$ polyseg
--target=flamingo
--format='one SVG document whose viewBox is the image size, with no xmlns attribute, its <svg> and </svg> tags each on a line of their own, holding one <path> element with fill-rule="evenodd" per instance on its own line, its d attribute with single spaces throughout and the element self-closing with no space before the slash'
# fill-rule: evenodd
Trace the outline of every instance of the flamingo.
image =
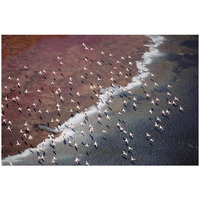
<svg viewBox="0 0 200 200">
<path fill-rule="evenodd" d="M 129 141 L 126 137 L 125 142 L 127 145 L 129 142 Z"/>
<path fill-rule="evenodd" d="M 133 101 L 137 101 L 136 97 L 133 97 Z"/>
<path fill-rule="evenodd" d="M 135 161 L 137 159 L 131 156 L 130 159 L 130 161 Z"/>
<path fill-rule="evenodd" d="M 89 166 L 88 160 L 87 162 L 86 160 L 86 165 Z"/>
<path fill-rule="evenodd" d="M 168 84 L 167 85 L 168 88 L 172 88 L 172 86 Z"/>
<path fill-rule="evenodd" d="M 159 128 L 163 131 L 164 131 L 164 129 L 160 124 Z"/>
<path fill-rule="evenodd" d="M 176 97 L 174 97 L 174 101 L 178 101 L 180 100 Z"/>
<path fill-rule="evenodd" d="M 159 101 L 158 102 L 160 101 L 158 97 L 156 97 L 155 101 Z"/>
<path fill-rule="evenodd" d="M 84 145 L 88 148 L 89 148 L 89 144 L 87 143 Z"/>
<path fill-rule="evenodd" d="M 9 126 L 8 125 L 7 130 L 12 131 L 11 127 Z"/>
<path fill-rule="evenodd" d="M 161 120 L 157 115 L 157 119 L 156 120 L 161 122 Z"/>
<path fill-rule="evenodd" d="M 156 140 L 151 138 L 149 138 L 151 139 L 148 141 L 153 142 Z"/>
<path fill-rule="evenodd" d="M 165 115 L 166 115 L 164 110 L 162 110 L 162 114 Z"/>
<path fill-rule="evenodd" d="M 129 136 L 133 139 L 134 135 L 133 133 L 129 132 Z"/>
<path fill-rule="evenodd" d="M 155 105 L 155 101 L 152 99 L 151 103 L 154 105 Z"/>
<path fill-rule="evenodd" d="M 74 140 L 74 147 L 78 149 L 78 145 Z"/>
<path fill-rule="evenodd" d="M 79 164 L 80 160 L 77 156 L 74 161 L 76 164 Z"/>
<path fill-rule="evenodd" d="M 52 162 L 52 163 L 56 163 L 57 162 L 57 158 L 54 156 L 53 155 Z"/>
<path fill-rule="evenodd" d="M 128 155 L 124 150 L 122 151 L 123 155 L 128 156 Z"/>
<path fill-rule="evenodd" d="M 166 95 L 171 96 L 171 93 L 169 92 L 166 93 L 168 94 Z"/>
<path fill-rule="evenodd" d="M 151 75 L 152 77 L 156 77 L 155 76 L 152 72 Z"/>
<path fill-rule="evenodd" d="M 129 146 L 128 145 L 128 150 L 132 150 L 133 149 Z"/>
<path fill-rule="evenodd" d="M 146 97 L 150 97 L 150 94 L 146 93 Z"/>
<path fill-rule="evenodd" d="M 156 127 L 160 127 L 159 126 L 156 121 L 154 126 Z"/>
<path fill-rule="evenodd" d="M 153 113 L 152 109 L 149 110 L 150 114 L 152 114 Z"/>
<path fill-rule="evenodd" d="M 180 111 L 184 111 L 184 110 L 180 105 L 179 109 Z"/>
<path fill-rule="evenodd" d="M 150 137 L 152 136 L 148 133 L 147 132 L 145 137 Z"/>
<path fill-rule="evenodd" d="M 95 148 L 97 148 L 98 145 L 96 141 L 94 143 Z"/>
</svg>

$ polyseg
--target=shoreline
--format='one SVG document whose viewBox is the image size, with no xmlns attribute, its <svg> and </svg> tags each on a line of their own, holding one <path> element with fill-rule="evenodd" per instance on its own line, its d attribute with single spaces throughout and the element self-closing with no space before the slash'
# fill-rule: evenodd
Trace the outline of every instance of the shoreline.
<svg viewBox="0 0 200 200">
<path fill-rule="evenodd" d="M 101 109 L 106 105 L 105 102 L 109 98 L 111 94 L 114 96 L 123 91 L 123 89 L 131 90 L 132 89 L 135 87 L 139 86 L 141 84 L 141 80 L 139 79 L 147 77 L 149 75 L 148 68 L 143 67 L 143 64 L 150 64 L 154 56 L 157 56 L 157 52 L 156 48 L 158 43 L 159 43 L 159 40 L 157 40 L 156 44 L 150 44 L 148 48 L 150 49 L 151 47 L 151 51 L 145 52 L 142 57 L 144 59 L 142 64 L 141 60 L 136 62 L 138 70 L 142 70 L 146 71 L 136 76 L 134 76 L 132 77 L 132 81 L 126 84 L 128 85 L 125 86 L 120 88 L 120 90 L 118 86 L 117 87 L 113 89 L 113 87 L 105 89 L 108 91 L 111 89 L 115 91 L 114 95 L 113 93 L 107 94 L 108 95 L 102 94 L 99 98 L 105 99 L 103 101 L 103 104 L 100 100 L 98 104 L 96 107 L 94 105 L 89 108 L 87 112 L 87 115 L 90 116 L 96 112 L 98 106 L 100 110 Z M 67 130 L 64 134 L 63 133 L 59 136 L 54 139 L 55 142 L 61 142 L 66 135 L 68 137 L 73 135 L 74 133 L 72 130 L 70 135 L 69 132 L 70 134 L 69 128 L 68 130 L 64 127 L 64 125 L 68 125 L 72 123 L 74 125 L 78 124 L 83 118 L 85 117 L 81 115 L 84 113 L 79 113 L 81 114 L 77 114 L 72 118 L 68 119 L 67 122 L 62 125 L 59 129 L 65 128 L 63 129 Z M 13 155 L 15 156 L 10 156 L 3 159 L 5 160 L 3 161 L 12 159 L 17 158 L 18 155 Z M 18 156 L 26 157 L 30 152 L 28 148 L 25 152 L 22 153 L 23 155 L 24 156 L 20 155 Z M 40 144 L 36 146 L 38 149 L 41 144 Z M 31 151 L 36 151 L 36 149 L 31 149 Z M 161 41 L 163 42 L 163 37 L 161 37 Z M 44 142 L 46 143 L 46 146 L 48 146 L 48 142 Z M 48 141 L 48 139 L 45 140 Z M 76 118 L 78 117 L 79 119 Z M 72 122 L 75 121 L 74 123 Z"/>
<path fill-rule="evenodd" d="M 17 133 L 13 134 L 6 130 L 8 124 L 4 126 L 2 126 L 2 140 L 3 148 L 2 158 L 20 153 L 27 149 L 35 147 L 43 141 L 49 134 L 50 133 L 46 131 L 42 131 L 38 129 L 34 129 L 34 124 L 38 124 L 41 120 L 39 119 L 40 115 L 33 113 L 33 114 L 31 112 L 31 118 L 28 114 L 28 113 L 21 115 L 23 114 L 18 113 L 10 112 L 10 106 L 13 110 L 17 107 L 15 102 L 14 105 L 10 99 L 11 107 L 9 103 L 9 109 L 4 107 L 3 111 L 4 111 L 7 119 L 8 116 L 8 120 L 11 120 L 12 122 L 16 121 L 12 119 L 17 118 L 17 121 L 20 121 L 20 117 L 23 122 L 27 121 L 29 126 L 29 122 L 30 123 L 31 135 L 33 136 L 33 140 L 29 140 L 25 138 L 22 134 L 18 135 Z M 3 82 L 2 87 L 6 85 L 8 85 L 8 81 L 5 79 L 8 75 L 10 70 L 9 69 L 7 73 L 5 70 L 7 65 L 11 70 L 13 67 L 13 63 L 15 63 L 24 54 L 25 57 L 28 57 L 29 54 L 24 50 L 19 54 L 13 57 L 8 59 L 2 60 L 3 64 L 2 67 L 3 77 L 2 75 Z M 92 90 L 90 93 L 86 92 L 86 94 L 82 97 L 80 97 L 81 109 L 82 110 L 89 107 L 94 104 L 94 103 L 99 99 L 94 96 L 92 100 L 90 99 L 92 92 Z M 42 117 L 42 123 L 43 122 L 49 123 L 50 127 L 56 127 L 55 122 L 51 123 L 49 119 L 54 117 L 54 121 L 55 119 L 56 114 L 57 115 L 55 111 L 52 111 L 56 108 L 52 108 L 52 102 L 51 104 L 50 102 L 45 104 L 48 106 L 49 112 L 49 113 L 46 117 Z M 133 36 L 133 40 L 139 41 L 138 48 L 141 49 L 148 49 L 144 45 L 146 42 L 151 40 L 146 38 L 146 36 Z M 29 96 L 22 102 L 18 102 L 23 109 L 26 109 L 27 105 L 27 102 L 29 102 L 31 97 L 34 101 L 32 102 L 37 102 L 37 95 L 32 96 L 34 94 L 32 89 L 30 88 L 31 89 L 30 94 L 26 95 Z M 15 95 L 17 95 L 17 90 L 18 90 L 15 85 L 13 92 L 12 90 L 10 95 L 4 88 L 2 88 L 3 98 L 3 102 L 4 106 L 7 102 L 4 101 L 4 100 L 8 94 L 9 99 L 14 98 Z M 70 118 L 70 114 L 68 110 L 66 115 L 66 108 L 70 109 L 69 103 L 68 101 L 67 105 L 64 105 L 63 110 L 65 110 L 65 112 L 61 111 L 60 116 L 61 114 L 60 121 L 65 121 L 65 119 Z M 84 59 L 82 62 L 79 59 L 79 65 L 84 65 L 84 62 L 86 65 L 89 64 L 85 62 L 86 55 L 88 57 L 82 49 L 79 49 L 80 53 L 82 54 Z M 35 76 L 37 72 L 37 70 L 32 74 L 27 70 L 28 71 L 24 70 L 21 72 L 25 72 L 26 73 L 21 73 L 24 75 L 28 73 L 28 78 L 34 75 L 33 76 L 36 80 L 39 79 Z M 88 91 L 89 90 L 85 87 L 90 84 L 85 78 L 84 82 L 85 81 L 82 85 L 84 89 L 79 92 L 84 94 L 84 91 Z M 117 81 L 116 82 L 120 85 L 126 85 L 127 81 L 119 77 Z M 41 44 L 36 44 L 35 47 L 30 48 L 26 51 L 36 53 L 37 46 Z M 105 79 L 104 79 L 102 84 L 101 84 L 103 88 L 109 85 L 107 84 L 105 80 L 108 80 L 111 76 L 106 77 L 105 75 Z M 134 76 L 137 72 L 136 68 L 134 66 L 135 66 L 134 61 L 131 62 L 133 62 L 133 67 L 131 68 L 135 69 L 131 72 L 131 77 Z M 141 51 L 138 55 L 138 51 L 134 52 L 131 53 L 134 55 L 132 59 L 133 60 L 137 57 L 141 54 Z M 44 104 L 45 99 L 49 100 L 48 99 L 44 94 L 45 98 L 44 99 L 41 95 L 40 98 L 42 103 L 37 103 L 37 105 L 40 104 Z M 51 88 L 47 88 L 47 94 L 49 90 L 49 95 L 51 99 L 52 99 L 54 103 L 56 101 L 51 98 L 53 98 L 51 94 Z M 55 80 L 59 83 L 57 87 L 62 86 L 63 85 L 61 81 L 60 77 Z M 69 73 L 69 68 L 64 68 L 66 69 L 66 73 L 62 72 L 65 70 L 61 70 L 63 71 L 59 73 L 65 75 Z M 73 91 L 76 90 L 78 81 L 74 81 Z M 91 42 L 87 37 L 89 36 L 86 36 L 86 41 L 88 40 L 90 45 L 94 44 L 97 41 L 93 41 Z M 51 39 L 46 39 L 48 40 L 44 42 L 44 45 L 49 44 L 51 44 Z M 117 50 L 114 47 L 114 51 L 116 51 L 116 55 L 121 54 L 121 50 Z M 22 145 L 17 147 L 15 144 L 18 139 Z M 37 89 L 37 85 L 35 85 L 35 81 L 30 81 L 28 80 L 28 82 L 32 82 L 34 88 Z M 76 69 L 78 73 L 79 74 L 85 71 L 78 68 Z M 70 95 L 65 95 L 62 91 L 62 96 L 63 96 L 65 100 Z M 17 128 L 20 132 L 20 129 L 25 127 L 20 127 L 18 122 L 18 125 L 16 125 L 16 130 Z M 101 58 L 96 55 L 93 56 L 93 57 L 100 60 L 102 57 L 101 55 Z M 107 63 L 111 63 L 110 58 L 106 58 Z M 55 41 L 59 40 L 58 43 L 62 41 L 63 39 L 58 38 L 60 39 L 54 39 Z M 22 69 L 16 69 L 16 74 L 22 71 L 20 70 Z M 26 85 L 23 89 L 21 85 L 20 91 L 24 90 L 27 86 L 27 84 Z M 98 68 L 96 69 L 96 73 L 101 73 Z M 57 68 L 61 68 L 63 66 L 57 64 Z M 27 78 L 21 77 L 20 77 L 20 81 L 22 80 L 21 79 L 26 80 Z M 141 45 L 142 40 L 147 41 L 143 42 L 143 46 L 142 48 Z M 83 41 L 84 37 L 83 39 L 81 35 L 79 40 Z M 125 69 L 121 68 L 120 70 L 124 73 Z M 62 58 L 63 63 L 65 64 L 64 58 Z M 44 89 L 49 85 L 45 84 Z M 91 68 L 91 64 L 86 67 Z M 108 38 L 108 41 L 113 39 L 112 38 Z M 74 41 L 73 41 L 71 45 L 73 46 L 74 45 Z M 32 105 L 31 110 L 35 109 Z M 54 57 L 54 63 L 57 61 Z M 47 70 L 47 75 L 47 79 L 49 75 Z M 45 109 L 41 109 L 43 113 Z M 117 39 L 121 36 L 116 36 Z M 124 66 L 125 64 L 128 68 L 127 64 L 123 63 Z M 98 39 L 101 41 L 102 39 L 103 38 Z M 106 72 L 109 69 L 105 69 Z M 98 90 L 96 90 L 96 93 L 98 93 Z M 77 112 L 73 112 L 73 116 L 75 113 Z M 75 80 L 77 79 L 79 77 L 76 77 Z M 39 80 L 42 81 L 40 77 Z M 84 101 L 84 104 L 81 103 Z M 55 54 L 54 52 L 54 56 L 55 58 Z M 45 105 L 42 107 L 46 107 Z M 27 67 L 29 67 L 28 64 Z M 22 66 L 19 67 L 22 68 Z M 45 69 L 45 67 L 42 68 Z M 93 79 L 93 77 L 90 78 Z M 18 96 L 20 96 L 19 93 Z M 33 116 L 35 114 L 35 117 Z M 75 40 L 76 38 L 73 39 Z"/>
</svg>

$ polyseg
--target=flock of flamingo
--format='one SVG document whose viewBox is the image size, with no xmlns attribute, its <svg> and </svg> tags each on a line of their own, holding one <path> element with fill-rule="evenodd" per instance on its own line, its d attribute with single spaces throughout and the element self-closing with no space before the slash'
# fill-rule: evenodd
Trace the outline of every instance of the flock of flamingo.
<svg viewBox="0 0 200 200">
<path fill-rule="evenodd" d="M 63 133 L 63 141 L 65 145 L 67 144 L 77 151 L 79 150 L 79 145 L 83 145 L 88 149 L 94 148 L 94 150 L 100 148 L 98 143 L 93 134 L 96 131 L 93 125 L 89 122 L 87 113 L 88 109 L 86 107 L 83 112 L 84 117 L 79 126 L 84 128 L 79 132 L 75 131 L 76 126 L 73 124 L 68 125 L 70 126 L 65 125 L 66 130 Z M 106 93 L 113 93 L 117 82 L 115 76 L 131 81 L 133 64 L 132 58 L 129 54 L 128 56 L 122 56 L 115 60 L 115 64 L 109 63 L 111 68 L 110 75 L 111 75 L 110 82 L 110 88 L 107 88 Z M 23 96 L 29 93 L 28 89 L 26 89 L 10 99 L 8 95 L 4 98 L 4 104 L 2 104 L 2 111 L 3 125 L 6 126 L 9 132 L 14 132 L 13 127 L 13 122 L 7 118 L 4 113 L 4 109 L 9 101 L 18 106 L 16 112 L 27 112 L 30 116 L 32 111 L 38 112 L 42 119 L 43 113 L 49 114 L 49 109 L 40 109 L 36 102 L 31 103 L 25 109 L 20 106 L 20 101 L 23 101 Z M 171 113 L 170 106 L 178 108 L 182 113 L 184 111 L 182 106 L 179 105 L 179 98 L 172 95 L 172 85 L 166 84 L 167 91 L 166 94 L 167 107 L 161 111 L 160 115 L 157 115 L 154 124 L 155 129 L 164 133 L 164 127 L 162 124 L 163 117 L 168 117 Z M 134 133 L 127 131 L 120 122 L 117 122 L 116 127 L 118 128 L 119 132 L 123 134 L 124 148 L 122 151 L 120 156 L 128 160 L 133 163 L 138 159 L 132 154 L 133 146 L 131 146 L 131 140 L 134 140 Z M 88 89 L 94 92 L 95 97 L 99 98 L 100 96 L 99 90 L 104 89 L 101 83 L 103 77 L 93 71 L 91 67 L 83 66 L 84 73 L 79 77 L 81 82 L 83 85 L 85 80 L 89 81 L 89 77 L 96 77 L 96 82 L 91 82 Z M 126 87 L 121 87 L 122 91 L 128 93 L 129 97 L 126 95 L 120 95 L 122 98 L 122 110 L 117 113 L 115 113 L 123 118 L 123 114 L 127 112 L 127 105 L 131 103 L 132 109 L 136 111 L 138 108 L 138 100 L 131 90 L 126 89 Z M 154 112 L 160 101 L 159 96 L 153 98 L 150 93 L 146 92 L 145 89 L 149 87 L 144 78 L 139 78 L 142 84 L 141 87 L 144 91 L 144 97 L 149 102 L 150 108 L 148 112 L 148 116 L 153 116 Z M 76 110 L 79 114 L 81 111 L 80 102 L 75 100 L 83 95 L 77 90 L 71 89 L 71 99 L 66 101 L 71 101 L 70 102 L 71 107 L 65 111 L 72 113 Z M 72 141 L 72 137 L 67 136 L 67 129 L 73 130 L 76 134 L 80 134 L 80 137 L 84 137 L 88 133 L 91 137 L 92 143 L 89 142 L 85 143 L 76 141 Z M 108 108 L 98 108 L 98 116 L 96 120 L 97 123 L 101 124 L 107 120 L 112 121 L 112 116 L 108 112 Z M 49 146 L 53 149 L 53 155 L 51 160 L 52 164 L 59 164 L 59 160 L 56 156 L 56 150 L 55 133 L 53 133 L 48 135 Z M 33 140 L 33 136 L 31 133 L 31 128 L 27 121 L 23 121 L 22 127 L 19 131 L 19 134 L 28 140 Z M 59 114 L 62 109 L 62 102 L 67 100 L 63 97 L 61 88 L 58 87 L 54 92 L 58 100 L 55 104 L 55 108 Z M 37 155 L 38 163 L 43 164 L 45 161 L 45 140 L 37 148 Z M 150 72 L 150 83 L 152 83 L 155 91 L 159 84 L 156 80 L 156 75 Z M 87 161 L 89 160 L 82 161 L 80 157 L 74 156 L 74 164 L 78 164 L 93 165 Z M 109 106 L 109 109 L 112 110 L 110 106 L 113 104 L 115 96 L 111 94 L 107 101 L 105 101 L 105 105 Z M 146 140 L 151 144 L 156 142 L 151 133 L 147 132 L 145 136 Z M 22 83 L 19 78 L 8 76 L 8 80 L 16 80 L 16 86 L 21 89 Z M 52 123 L 57 123 L 56 127 L 62 126 L 59 116 L 51 119 Z M 56 79 L 57 71 L 55 70 L 51 72 L 53 76 L 53 80 L 49 83 L 56 86 Z M 87 51 L 95 51 L 95 49 L 89 47 L 83 42 L 82 47 Z M 106 56 L 112 58 L 113 54 L 102 51 L 99 53 L 103 56 Z M 38 73 L 38 76 L 44 76 L 48 72 L 42 68 Z M 62 68 L 64 64 L 61 57 L 57 55 L 57 59 Z M 100 67 L 106 63 L 102 60 L 97 60 L 96 64 Z M 68 84 L 73 89 L 73 77 L 69 77 Z M 35 90 L 38 94 L 42 93 L 44 89 L 42 86 Z M 85 56 L 84 61 L 86 63 L 95 61 Z M 22 145 L 22 141 L 16 140 L 14 147 Z M 108 130 L 103 129 L 101 133 L 106 135 Z M 24 66 L 24 70 L 31 70 L 28 66 Z M 12 89 L 5 85 L 4 90 Z M 83 130 L 86 126 L 88 123 L 88 131 Z M 143 73 L 143 70 L 139 70 L 137 74 Z M 126 62 L 127 68 L 121 65 Z M 144 67 L 146 65 L 141 62 Z M 104 115 L 105 120 L 102 119 Z"/>
</svg>

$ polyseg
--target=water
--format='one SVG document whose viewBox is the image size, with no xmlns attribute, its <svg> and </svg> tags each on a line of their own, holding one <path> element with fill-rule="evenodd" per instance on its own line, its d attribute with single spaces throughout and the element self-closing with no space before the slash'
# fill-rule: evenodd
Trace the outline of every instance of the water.
<svg viewBox="0 0 200 200">
<path fill-rule="evenodd" d="M 144 72 L 133 78 L 131 83 L 124 87 L 120 87 L 108 88 L 105 93 L 100 96 L 100 100 L 97 106 L 91 106 L 86 113 L 88 117 L 88 122 L 85 118 L 86 125 L 84 127 L 80 126 L 80 122 L 84 122 L 84 113 L 77 114 L 74 118 L 69 119 L 66 123 L 58 128 L 64 131 L 62 135 L 55 139 L 56 145 L 55 150 L 48 146 L 51 140 L 47 139 L 44 145 L 45 149 L 45 161 L 40 163 L 46 165 L 51 164 L 53 154 L 58 159 L 57 163 L 61 165 L 73 165 L 75 157 L 80 158 L 80 164 L 85 164 L 86 160 L 92 165 L 169 165 L 192 164 L 197 164 L 198 150 L 197 138 L 198 130 L 197 120 L 198 116 L 197 112 L 198 102 L 197 104 L 198 86 L 197 59 L 191 59 L 191 56 L 180 55 L 162 50 L 157 49 L 162 43 L 164 38 L 160 36 L 151 36 L 153 43 L 150 48 L 150 52 L 144 54 L 143 59 L 143 63 L 137 61 L 137 66 L 139 70 L 143 70 Z M 184 108 L 183 114 L 176 108 L 172 107 L 169 118 L 162 118 L 162 124 L 165 129 L 163 133 L 155 130 L 154 123 L 157 115 L 161 118 L 161 110 L 168 107 L 166 101 L 166 83 L 172 84 L 171 93 L 180 99 L 180 103 Z M 31 165 L 38 164 L 36 149 L 26 150 L 26 151 L 20 155 L 9 157 L 3 160 L 3 164 L 7 164 L 11 162 L 15 165 Z M 160 99 L 159 106 L 154 107 L 154 113 L 151 117 L 149 110 L 152 106 L 145 96 L 144 91 L 148 92 L 154 99 L 157 95 Z M 125 137 L 129 139 L 129 145 L 132 149 L 127 158 L 122 156 L 122 151 L 127 149 L 124 141 Z M 116 125 L 118 121 L 127 132 L 132 132 L 134 136 L 133 140 L 127 135 L 119 131 Z M 74 148 L 63 142 L 63 140 L 71 137 L 72 145 L 75 140 L 79 145 L 78 152 Z M 148 71 L 155 74 L 158 85 L 159 83 L 158 92 L 154 90 L 154 86 Z M 146 132 L 149 132 L 156 141 L 151 145 L 145 138 Z M 137 110 L 132 109 L 132 96 L 136 96 L 138 100 L 137 106 Z M 144 90 L 140 87 L 141 83 L 141 78 L 145 78 L 148 88 Z M 117 114 L 124 108 L 123 103 L 124 98 L 128 102 L 125 108 L 127 112 L 122 115 Z M 102 120 L 101 124 L 97 122 L 98 113 L 99 109 L 101 112 Z M 94 133 L 89 133 L 89 123 L 94 127 Z M 111 120 L 106 119 L 104 112 L 105 108 Z M 135 163 L 129 161 L 131 155 L 136 158 Z M 113 95 L 112 103 L 108 106 L 106 103 Z M 72 124 L 75 126 L 74 131 L 68 127 Z M 93 145 L 96 140 L 98 144 L 97 150 Z M 165 41 L 163 45 L 167 45 L 172 41 Z M 80 134 L 81 130 L 85 132 L 85 137 Z M 86 142 L 91 146 L 89 148 L 85 147 Z M 132 91 L 132 94 L 128 93 L 128 90 Z M 105 129 L 107 133 L 101 133 Z M 186 58 L 183 63 L 182 57 Z M 142 66 L 146 63 L 146 67 Z"/>
</svg>

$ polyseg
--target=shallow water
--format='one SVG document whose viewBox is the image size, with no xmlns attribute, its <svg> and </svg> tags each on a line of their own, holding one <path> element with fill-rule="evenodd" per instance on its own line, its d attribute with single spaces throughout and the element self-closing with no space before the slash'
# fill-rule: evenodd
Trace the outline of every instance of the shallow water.
<svg viewBox="0 0 200 200">
<path fill-rule="evenodd" d="M 166 37 L 166 41 L 159 47 L 158 56 L 153 59 L 147 67 L 152 74 L 153 72 L 155 76 L 154 80 L 160 85 L 154 91 L 154 83 L 149 75 L 145 80 L 149 87 L 143 89 L 141 86 L 135 87 L 131 90 L 133 94 L 124 91 L 113 97 L 111 104 L 104 107 L 103 110 L 107 110 L 111 120 L 106 119 L 106 116 L 103 111 L 101 112 L 102 118 L 101 124 L 97 122 L 98 113 L 94 112 L 88 116 L 88 121 L 85 120 L 86 124 L 84 127 L 78 126 L 75 127 L 76 135 L 71 130 L 72 139 L 71 137 L 72 145 L 75 140 L 79 145 L 78 151 L 64 142 L 62 137 L 54 149 L 48 146 L 45 147 L 45 161 L 40 164 L 47 165 L 51 164 L 52 155 L 56 156 L 58 165 L 73 165 L 75 157 L 80 158 L 80 164 L 85 164 L 86 160 L 92 165 L 198 165 L 198 51 L 191 35 L 191 42 L 180 37 L 179 40 L 183 42 L 178 44 L 177 49 L 181 46 L 186 52 L 190 50 L 193 53 L 180 55 L 178 51 L 169 48 L 174 41 L 172 37 Z M 14 160 L 13 165 L 38 165 L 37 156 L 36 152 L 30 153 L 28 149 L 27 155 L 21 156 Z M 179 98 L 178 104 L 184 108 L 184 112 L 180 112 L 178 107 L 169 106 L 166 99 L 172 99 L 175 95 Z M 157 106 L 153 106 L 146 98 L 144 92 L 148 92 L 153 98 L 158 97 L 160 101 Z M 163 132 L 159 131 L 154 128 L 154 124 L 157 115 L 162 119 L 161 123 L 164 128 Z M 118 121 L 126 131 L 134 134 L 133 140 L 127 135 L 121 132 L 116 125 Z M 128 153 L 128 157 L 123 157 L 122 152 L 124 149 L 127 153 L 127 147 L 124 140 L 126 137 L 129 141 L 129 146 L 133 149 Z M 171 109 L 171 113 L 168 118 L 161 115 L 161 111 L 167 108 Z M 133 109 L 131 100 L 134 95 L 138 99 L 136 111 Z M 145 137 L 147 132 L 151 134 L 155 141 L 154 143 L 150 143 Z M 168 89 L 165 84 L 172 84 L 170 91 L 173 97 L 166 96 Z M 94 128 L 94 133 L 89 134 L 89 127 L 90 122 Z M 121 112 L 124 107 L 127 111 L 122 115 L 118 115 L 119 110 Z M 130 162 L 130 155 L 137 159 L 133 162 Z M 3 161 L 3 164 L 9 164 L 10 160 L 8 159 Z M 128 102 L 125 108 L 123 105 L 123 99 Z M 97 150 L 93 145 L 96 140 L 98 144 Z M 154 109 L 153 114 L 148 113 L 150 108 Z M 83 137 L 80 133 L 81 129 L 86 133 Z M 88 148 L 83 145 L 87 143 L 91 146 Z M 107 133 L 102 133 L 102 130 L 106 130 Z"/>
</svg>

